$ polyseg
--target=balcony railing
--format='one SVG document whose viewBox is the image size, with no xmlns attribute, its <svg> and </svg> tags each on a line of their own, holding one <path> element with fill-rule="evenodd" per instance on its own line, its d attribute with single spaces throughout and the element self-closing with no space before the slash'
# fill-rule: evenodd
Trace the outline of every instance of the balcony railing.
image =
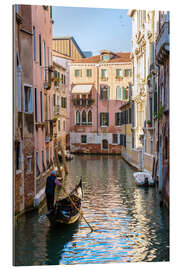
<svg viewBox="0 0 180 270">
<path fill-rule="evenodd" d="M 44 67 L 44 89 L 49 90 L 51 87 L 52 80 L 53 76 L 52 73 L 53 75 L 53 70 L 52 66 L 47 66 L 49 67 Z"/>
<path fill-rule="evenodd" d="M 169 23 L 167 22 L 165 22 L 162 27 L 156 42 L 156 46 L 155 53 L 156 57 L 161 58 L 165 55 L 164 54 L 163 51 L 168 53 L 169 51 Z M 162 57 L 161 55 L 162 53 Z"/>
<path fill-rule="evenodd" d="M 73 99 L 72 101 L 74 106 L 90 106 L 94 104 L 94 99 Z"/>
<path fill-rule="evenodd" d="M 108 81 L 108 77 L 101 77 L 101 80 L 104 81 Z"/>
</svg>

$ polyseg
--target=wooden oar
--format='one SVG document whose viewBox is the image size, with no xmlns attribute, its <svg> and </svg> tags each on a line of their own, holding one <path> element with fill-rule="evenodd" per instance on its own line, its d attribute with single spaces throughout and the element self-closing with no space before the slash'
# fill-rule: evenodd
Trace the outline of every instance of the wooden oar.
<svg viewBox="0 0 180 270">
<path fill-rule="evenodd" d="M 59 172 L 60 177 L 62 177 L 62 173 L 60 168 L 60 164 L 58 156 L 57 141 L 57 134 L 55 134 L 54 137 L 55 137 L 54 144 L 55 157 L 56 163 L 58 170 L 58 174 Z M 88 222 L 81 211 L 77 208 L 75 204 L 69 195 L 70 194 L 67 194 L 65 189 L 62 185 L 62 187 L 65 193 L 68 197 L 75 208 L 79 213 L 80 215 L 85 221 L 91 230 L 91 232 L 94 231 L 92 227 Z M 66 169 L 68 173 L 68 171 L 66 161 L 63 155 L 64 155 L 64 152 L 62 156 L 63 158 L 64 163 L 63 161 L 64 166 L 66 163 Z M 61 153 L 63 152 L 62 145 L 61 147 Z M 60 144 L 61 146 L 61 141 Z"/>
<path fill-rule="evenodd" d="M 85 221 L 91 230 L 91 232 L 94 231 L 94 230 L 90 224 L 88 222 L 84 216 L 82 212 L 82 211 L 79 210 L 72 199 L 71 198 L 69 194 L 67 194 L 65 189 L 62 185 L 62 187 L 65 193 L 68 197 L 72 204 L 79 213 L 80 215 Z"/>
</svg>

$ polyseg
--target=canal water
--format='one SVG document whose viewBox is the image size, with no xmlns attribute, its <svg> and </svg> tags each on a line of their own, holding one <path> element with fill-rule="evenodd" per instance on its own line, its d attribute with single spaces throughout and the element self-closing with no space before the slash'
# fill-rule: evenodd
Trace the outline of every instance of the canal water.
<svg viewBox="0 0 180 270">
<path fill-rule="evenodd" d="M 52 228 L 49 223 L 46 217 L 46 207 L 39 213 L 30 213 L 23 218 L 20 223 L 16 225 L 14 246 L 15 256 L 15 265 L 19 266 L 38 265 L 62 265 L 87 264 L 133 262 L 150 262 L 169 261 L 169 217 L 166 209 L 160 207 L 158 194 L 155 187 L 147 188 L 137 187 L 134 182 L 133 175 L 134 170 L 123 160 L 118 156 L 96 156 L 85 155 L 81 156 L 76 156 L 72 161 L 68 163 L 70 172 L 66 181 L 66 192 L 71 191 L 82 175 L 83 181 L 84 198 L 82 203 L 84 215 L 95 231 L 91 232 L 88 226 L 83 219 L 78 223 L 62 228 Z"/>
</svg>

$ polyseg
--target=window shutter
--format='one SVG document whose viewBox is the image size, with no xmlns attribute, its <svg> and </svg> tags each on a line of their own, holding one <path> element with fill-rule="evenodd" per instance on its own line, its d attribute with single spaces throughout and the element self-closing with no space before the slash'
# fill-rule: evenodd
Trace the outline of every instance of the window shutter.
<svg viewBox="0 0 180 270">
<path fill-rule="evenodd" d="M 115 113 L 115 124 L 117 127 L 117 113 Z"/>
<path fill-rule="evenodd" d="M 116 98 L 117 100 L 121 100 L 121 90 L 120 86 L 117 86 L 116 91 Z"/>
<path fill-rule="evenodd" d="M 110 99 L 110 87 L 108 87 L 107 90 L 107 99 Z"/>
<path fill-rule="evenodd" d="M 103 115 L 104 114 L 100 113 L 100 126 L 104 125 L 103 124 Z"/>
<path fill-rule="evenodd" d="M 103 99 L 103 89 L 101 87 L 100 92 L 100 99 Z"/>
<path fill-rule="evenodd" d="M 17 103 L 19 113 L 21 110 L 21 76 L 20 67 L 17 67 L 17 86 L 18 98 Z"/>
<path fill-rule="evenodd" d="M 29 104 L 29 112 L 32 113 L 33 111 L 33 97 L 32 88 L 29 88 L 30 95 Z"/>
<path fill-rule="evenodd" d="M 123 86 L 123 100 L 127 99 L 126 98 L 125 88 Z"/>
<path fill-rule="evenodd" d="M 106 113 L 107 121 L 107 126 L 109 126 L 109 113 L 110 112 Z"/>
<path fill-rule="evenodd" d="M 132 127 L 134 127 L 134 103 L 133 101 L 132 106 L 131 115 Z"/>
<path fill-rule="evenodd" d="M 123 145 L 123 136 L 124 135 L 120 134 L 120 145 Z"/>
</svg>

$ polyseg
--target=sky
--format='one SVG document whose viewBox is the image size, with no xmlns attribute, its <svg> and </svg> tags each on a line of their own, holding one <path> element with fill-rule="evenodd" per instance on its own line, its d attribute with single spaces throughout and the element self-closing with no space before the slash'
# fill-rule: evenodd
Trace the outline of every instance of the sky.
<svg viewBox="0 0 180 270">
<path fill-rule="evenodd" d="M 91 51 L 95 55 L 99 54 L 100 50 L 105 49 L 115 52 L 119 52 L 121 51 L 126 52 L 131 51 L 131 41 L 132 25 L 131 18 L 127 14 L 128 10 L 115 9 L 93 8 L 66 7 L 54 6 L 52 10 L 54 23 L 53 26 L 53 37 L 58 36 L 73 36 L 82 51 Z"/>
</svg>

